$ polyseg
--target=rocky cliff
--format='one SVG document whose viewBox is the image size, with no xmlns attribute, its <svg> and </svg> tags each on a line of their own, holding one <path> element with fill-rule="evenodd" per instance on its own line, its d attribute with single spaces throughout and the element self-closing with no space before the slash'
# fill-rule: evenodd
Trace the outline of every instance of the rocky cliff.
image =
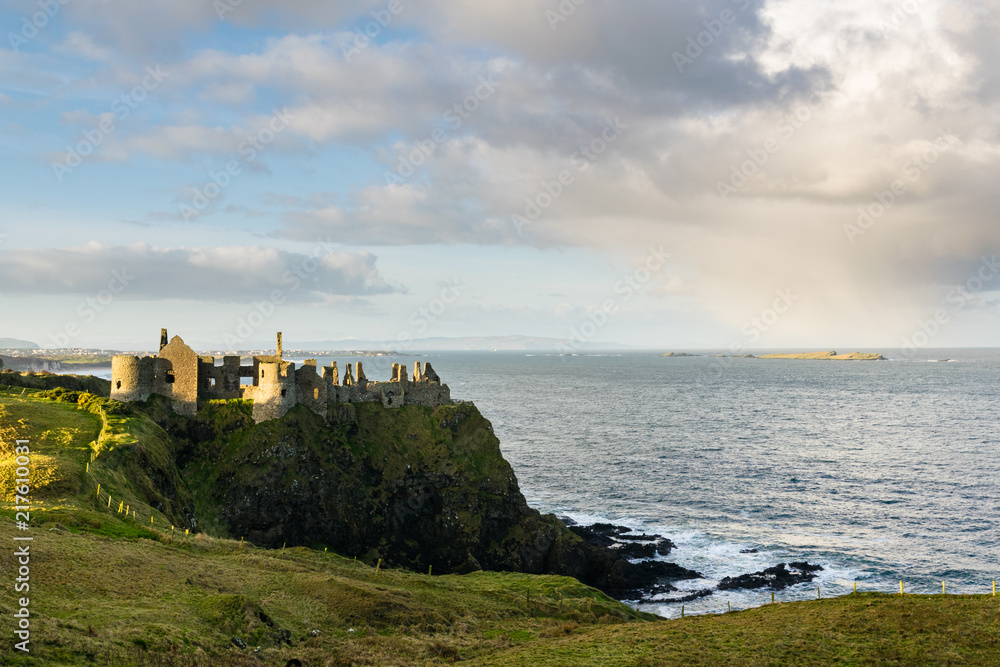
<svg viewBox="0 0 1000 667">
<path fill-rule="evenodd" d="M 569 575 L 621 598 L 637 598 L 656 583 L 659 590 L 670 589 L 670 580 L 698 577 L 695 573 L 665 562 L 631 563 L 623 553 L 580 538 L 553 515 L 543 515 L 528 506 L 490 424 L 471 403 L 433 407 L 413 406 L 391 409 L 369 403 L 335 405 L 324 418 L 298 406 L 281 419 L 254 425 L 248 404 L 237 401 L 212 402 L 200 408 L 197 419 L 177 416 L 163 402 L 153 400 L 144 407 L 177 441 L 178 463 L 195 496 L 200 528 L 271 547 L 294 546 L 322 547 L 364 560 L 437 573 L 463 573 L 481 569 Z"/>
</svg>

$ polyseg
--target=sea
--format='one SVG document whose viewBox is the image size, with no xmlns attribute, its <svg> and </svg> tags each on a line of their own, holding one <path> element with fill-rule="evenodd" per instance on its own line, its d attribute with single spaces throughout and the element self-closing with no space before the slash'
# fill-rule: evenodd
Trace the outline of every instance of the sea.
<svg viewBox="0 0 1000 667">
<path fill-rule="evenodd" d="M 776 602 L 837 596 L 854 591 L 921 593 L 959 593 L 989 593 L 1000 572 L 1000 349 L 925 349 L 908 356 L 884 351 L 888 361 L 773 360 L 715 357 L 722 351 L 694 351 L 690 357 L 661 357 L 662 351 L 561 354 L 541 352 L 435 352 L 396 358 L 362 358 L 369 379 L 387 379 L 391 362 L 429 361 L 457 399 L 473 401 L 491 422 L 530 506 L 581 523 L 608 522 L 669 537 L 678 547 L 665 559 L 698 571 L 704 578 L 676 583 L 683 590 L 632 606 L 669 618 L 682 614 L 677 597 L 719 584 L 720 579 L 798 560 L 824 566 L 816 580 L 775 593 Z M 771 591 L 723 591 L 683 604 L 685 614 L 716 613 L 771 603 Z"/>
</svg>

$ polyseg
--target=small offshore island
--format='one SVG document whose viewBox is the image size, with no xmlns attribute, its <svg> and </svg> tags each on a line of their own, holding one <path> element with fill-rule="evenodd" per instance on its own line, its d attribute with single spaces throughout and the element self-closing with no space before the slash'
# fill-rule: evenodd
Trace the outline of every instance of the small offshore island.
<svg viewBox="0 0 1000 667">
<path fill-rule="evenodd" d="M 777 353 L 762 355 L 712 355 L 718 357 L 773 359 L 818 360 L 878 361 L 888 360 L 880 353 L 866 353 L 858 352 L 839 354 L 835 351 L 821 351 L 823 352 L 799 353 Z M 703 355 L 680 352 L 669 352 L 659 356 L 666 358 L 695 357 Z"/>
<path fill-rule="evenodd" d="M 864 353 L 858 352 L 839 354 L 835 351 L 826 351 L 824 352 L 804 353 L 774 354 L 762 355 L 755 357 L 761 359 L 795 359 L 818 360 L 844 360 L 867 361 L 886 361 L 885 357 L 878 353 Z"/>
</svg>

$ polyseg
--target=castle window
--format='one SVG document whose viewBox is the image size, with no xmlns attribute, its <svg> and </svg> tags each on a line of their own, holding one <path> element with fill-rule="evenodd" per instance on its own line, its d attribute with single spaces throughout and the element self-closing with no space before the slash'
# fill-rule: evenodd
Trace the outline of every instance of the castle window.
<svg viewBox="0 0 1000 667">
<path fill-rule="evenodd" d="M 174 373 L 171 369 L 170 371 L 167 371 L 166 379 L 166 383 L 171 384 L 175 382 L 175 378 Z"/>
<path fill-rule="evenodd" d="M 262 368 L 260 376 L 262 378 L 266 377 L 265 376 L 265 372 Z"/>
<path fill-rule="evenodd" d="M 209 387 L 210 389 L 214 389 L 216 385 L 216 379 L 214 378 L 210 378 L 209 381 Z"/>
<path fill-rule="evenodd" d="M 286 389 L 282 389 L 281 392 L 281 396 L 284 397 L 286 396 L 287 392 L 287 390 Z"/>
<path fill-rule="evenodd" d="M 116 383 L 116 389 L 121 389 L 121 382 L 119 379 Z"/>
</svg>

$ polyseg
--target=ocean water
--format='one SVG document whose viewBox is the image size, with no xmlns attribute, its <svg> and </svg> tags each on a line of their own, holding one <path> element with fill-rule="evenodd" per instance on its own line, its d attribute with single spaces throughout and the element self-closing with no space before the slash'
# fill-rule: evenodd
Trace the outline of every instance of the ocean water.
<svg viewBox="0 0 1000 667">
<path fill-rule="evenodd" d="M 539 353 L 433 353 L 402 358 L 362 358 L 371 379 L 388 379 L 392 361 L 430 361 L 457 399 L 472 400 L 491 422 L 531 506 L 582 522 L 607 521 L 669 536 L 679 547 L 666 559 L 701 572 L 705 579 L 678 583 L 687 592 L 714 586 L 722 577 L 757 571 L 778 563 L 804 560 L 825 567 L 816 581 L 776 593 L 777 600 L 802 599 L 839 595 L 858 589 L 898 592 L 901 579 L 908 592 L 940 592 L 944 580 L 949 592 L 986 593 L 1000 574 L 1000 350 L 922 350 L 915 358 L 873 362 L 724 359 L 710 357 L 662 358 L 656 353 L 632 352 L 562 356 Z M 712 613 L 769 603 L 770 592 L 727 591 L 684 604 L 686 613 Z M 664 601 L 636 607 L 671 618 L 680 614 L 680 604 Z"/>
<path fill-rule="evenodd" d="M 699 571 L 706 579 L 678 584 L 688 591 L 714 586 L 722 577 L 757 571 L 781 562 L 805 560 L 825 567 L 816 581 L 777 593 L 777 600 L 802 599 L 838 595 L 857 589 L 898 592 L 901 579 L 908 592 L 940 592 L 944 580 L 950 592 L 987 593 L 1000 572 L 1000 350 L 924 350 L 913 359 L 864 362 L 659 357 L 656 353 L 563 356 L 526 353 L 440 353 L 426 356 L 458 399 L 472 400 L 492 423 L 528 501 L 534 507 L 582 522 L 607 521 L 669 536 L 679 547 L 666 559 Z M 737 591 L 720 593 L 685 604 L 685 613 L 709 613 L 769 603 L 770 592 Z M 680 605 L 666 601 L 640 608 L 669 617 L 680 615 Z"/>
</svg>

